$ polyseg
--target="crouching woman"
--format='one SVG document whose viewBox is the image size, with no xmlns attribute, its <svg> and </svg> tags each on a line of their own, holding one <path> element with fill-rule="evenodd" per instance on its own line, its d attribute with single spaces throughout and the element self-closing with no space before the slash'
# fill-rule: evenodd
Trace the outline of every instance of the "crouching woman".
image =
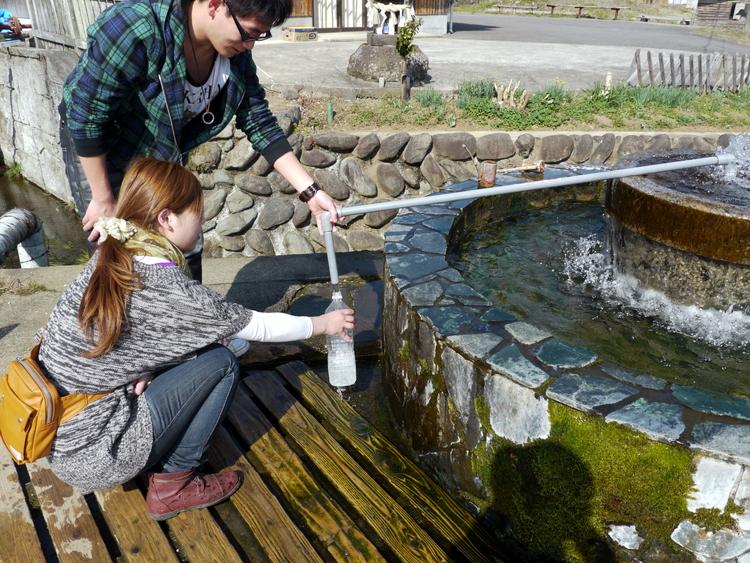
<svg viewBox="0 0 750 563">
<path fill-rule="evenodd" d="M 45 331 L 40 352 L 40 361 L 61 394 L 110 392 L 60 426 L 49 459 L 52 470 L 63 480 L 84 493 L 122 483 L 148 469 L 147 507 L 151 517 L 161 521 L 186 510 L 214 505 L 232 495 L 242 484 L 242 473 L 234 470 L 205 475 L 198 472 L 210 438 L 227 413 L 238 383 L 240 369 L 233 353 L 216 342 L 232 337 L 273 342 L 299 340 L 319 334 L 341 334 L 354 323 L 353 310 L 337 311 L 313 318 L 252 311 L 223 299 L 218 293 L 190 279 L 182 252 L 194 247 L 202 228 L 202 190 L 196 178 L 180 164 L 142 158 L 131 165 L 124 178 L 114 217 L 100 219 L 96 228 L 101 234 L 100 245 L 83 272 L 69 285 L 55 307 Z"/>
</svg>

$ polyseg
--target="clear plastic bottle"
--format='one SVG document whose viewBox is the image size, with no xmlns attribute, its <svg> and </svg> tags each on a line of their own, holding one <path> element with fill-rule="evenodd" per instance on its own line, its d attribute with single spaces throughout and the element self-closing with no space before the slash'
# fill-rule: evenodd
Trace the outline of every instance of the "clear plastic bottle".
<svg viewBox="0 0 750 563">
<path fill-rule="evenodd" d="M 347 329 L 348 341 L 339 336 L 327 336 L 328 360 L 328 371 L 330 384 L 335 387 L 344 387 L 352 385 L 356 383 L 356 369 L 355 356 L 351 329 Z M 326 313 L 338 310 L 351 308 L 343 301 L 341 291 L 333 291 L 332 298 L 332 302 L 326 310 Z"/>
</svg>

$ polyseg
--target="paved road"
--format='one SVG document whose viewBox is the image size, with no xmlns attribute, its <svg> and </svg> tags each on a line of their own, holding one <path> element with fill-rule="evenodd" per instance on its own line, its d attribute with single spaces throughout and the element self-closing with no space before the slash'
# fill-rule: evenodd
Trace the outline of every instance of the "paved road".
<svg viewBox="0 0 750 563">
<path fill-rule="evenodd" d="M 454 38 L 493 41 L 551 43 L 573 45 L 616 46 L 703 52 L 750 53 L 750 48 L 725 41 L 697 34 L 694 27 L 670 24 L 661 24 L 641 22 L 567 18 L 553 18 L 480 14 L 454 14 Z"/>
<path fill-rule="evenodd" d="M 635 49 L 646 48 L 693 52 L 717 51 L 750 53 L 750 49 L 697 35 L 687 26 L 596 20 L 484 15 L 460 15 L 455 18 L 453 35 L 417 38 L 416 43 L 429 58 L 431 81 L 428 86 L 440 90 L 454 90 L 460 82 L 486 77 L 498 81 L 519 80 L 524 87 L 534 91 L 562 80 L 567 88 L 575 90 L 589 88 L 598 82 L 603 82 L 608 71 L 617 80 L 625 80 L 628 76 Z M 373 89 L 376 84 L 352 78 L 346 74 L 349 57 L 365 39 L 365 32 L 324 35 L 324 40 L 308 43 L 289 43 L 275 39 L 255 45 L 254 57 L 260 69 L 260 79 L 265 86 L 283 91 L 296 85 L 304 88 L 305 93 L 330 93 L 346 95 L 360 89 Z"/>
</svg>

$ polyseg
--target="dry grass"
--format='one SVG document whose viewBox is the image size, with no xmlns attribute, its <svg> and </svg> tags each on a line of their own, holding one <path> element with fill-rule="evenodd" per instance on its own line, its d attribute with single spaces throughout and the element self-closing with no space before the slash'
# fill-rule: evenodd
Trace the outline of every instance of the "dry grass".
<svg viewBox="0 0 750 563">
<path fill-rule="evenodd" d="M 745 33 L 739 29 L 733 29 L 720 26 L 694 26 L 693 31 L 699 34 L 712 39 L 718 39 L 746 46 L 750 46 L 750 34 Z"/>
<path fill-rule="evenodd" d="M 602 8 L 591 8 L 584 10 L 583 17 L 598 19 L 612 19 L 613 14 L 608 6 L 618 6 L 623 8 L 618 15 L 618 20 L 638 20 L 641 14 L 646 14 L 656 16 L 692 16 L 693 12 L 691 9 L 681 6 L 654 4 L 637 0 L 622 0 L 618 1 L 594 2 L 587 5 L 601 5 Z M 577 0 L 555 0 L 551 3 L 558 4 L 554 16 L 550 16 L 549 11 L 546 5 L 549 0 L 496 0 L 473 3 L 461 3 L 456 5 L 454 11 L 461 13 L 486 13 L 510 15 L 510 11 L 498 11 L 496 4 L 535 7 L 537 11 L 520 13 L 519 15 L 529 15 L 543 17 L 575 17 L 577 11 L 574 6 L 582 4 Z"/>
</svg>

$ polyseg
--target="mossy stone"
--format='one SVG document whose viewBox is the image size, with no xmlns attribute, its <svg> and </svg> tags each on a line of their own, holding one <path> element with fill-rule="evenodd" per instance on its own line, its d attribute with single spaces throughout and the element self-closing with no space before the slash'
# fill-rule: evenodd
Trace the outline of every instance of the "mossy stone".
<svg viewBox="0 0 750 563">
<path fill-rule="evenodd" d="M 606 560 L 613 555 L 607 543 L 607 523 L 626 522 L 634 524 L 646 541 L 668 542 L 670 534 L 681 521 L 692 516 L 687 509 L 687 498 L 692 488 L 692 454 L 686 449 L 654 442 L 641 435 L 551 401 L 550 412 L 552 423 L 550 438 L 521 446 L 496 437 L 489 448 L 482 442 L 473 451 L 473 468 L 489 489 L 491 509 L 507 519 L 515 535 L 528 550 L 530 558 L 575 561 Z"/>
</svg>

